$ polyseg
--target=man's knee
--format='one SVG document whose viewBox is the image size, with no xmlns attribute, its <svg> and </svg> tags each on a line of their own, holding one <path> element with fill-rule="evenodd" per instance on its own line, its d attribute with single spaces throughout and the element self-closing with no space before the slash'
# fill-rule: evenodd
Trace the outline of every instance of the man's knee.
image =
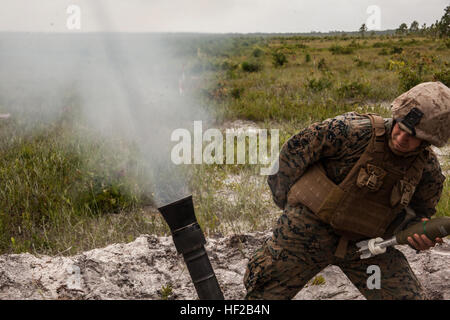
<svg viewBox="0 0 450 320">
<path fill-rule="evenodd" d="M 249 261 L 246 272 L 244 276 L 244 285 L 247 290 L 246 299 L 269 299 L 273 300 L 284 299 L 292 299 L 315 274 L 321 270 L 323 266 L 314 264 L 308 264 L 305 260 L 293 255 L 287 250 L 280 247 L 269 239 L 254 255 Z"/>
<path fill-rule="evenodd" d="M 350 279 L 366 298 L 372 300 L 423 300 L 427 298 L 425 291 L 414 273 L 404 255 L 399 251 L 390 247 L 386 253 L 366 261 L 362 260 L 348 264 L 339 265 Z M 376 266 L 377 268 L 368 269 L 372 266 Z"/>
</svg>

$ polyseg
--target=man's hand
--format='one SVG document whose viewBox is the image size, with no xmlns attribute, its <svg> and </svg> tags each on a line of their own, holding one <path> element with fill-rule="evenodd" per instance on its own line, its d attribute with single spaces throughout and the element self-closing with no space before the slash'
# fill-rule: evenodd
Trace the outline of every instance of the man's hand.
<svg viewBox="0 0 450 320">
<path fill-rule="evenodd" d="M 413 237 L 408 237 L 407 239 L 410 245 L 417 250 L 427 250 L 432 247 L 433 247 L 438 243 L 443 243 L 443 242 L 442 238 L 437 237 L 434 242 L 429 239 L 428 238 L 425 234 L 420 235 L 416 234 L 415 233 Z M 423 217 L 422 221 L 426 221 L 430 219 L 424 218 Z"/>
</svg>

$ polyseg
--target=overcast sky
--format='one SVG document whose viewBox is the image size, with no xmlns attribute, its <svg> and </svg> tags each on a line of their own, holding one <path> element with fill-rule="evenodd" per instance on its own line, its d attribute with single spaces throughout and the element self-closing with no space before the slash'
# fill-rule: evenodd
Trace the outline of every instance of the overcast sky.
<svg viewBox="0 0 450 320">
<path fill-rule="evenodd" d="M 425 23 L 429 25 L 442 17 L 445 7 L 450 5 L 450 0 L 284 0 L 0 0 L 0 31 L 72 32 L 120 31 L 125 32 L 194 32 L 223 33 L 236 32 L 240 33 L 261 32 L 300 32 L 319 31 L 324 32 L 337 30 L 348 31 L 355 31 L 372 16 L 373 12 L 367 13 L 368 7 L 374 5 L 380 8 L 379 22 L 381 30 L 397 28 L 403 21 L 409 25 L 416 19 L 421 25 Z M 76 5 L 80 10 L 80 15 L 75 11 L 68 10 L 70 5 Z M 73 29 L 67 28 L 68 20 Z"/>
</svg>

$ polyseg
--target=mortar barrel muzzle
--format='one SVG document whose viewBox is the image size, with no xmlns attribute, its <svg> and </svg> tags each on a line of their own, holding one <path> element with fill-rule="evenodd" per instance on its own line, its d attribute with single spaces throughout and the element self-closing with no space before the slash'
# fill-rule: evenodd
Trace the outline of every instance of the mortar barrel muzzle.
<svg viewBox="0 0 450 320">
<path fill-rule="evenodd" d="M 224 298 L 213 269 L 204 246 L 206 240 L 195 215 L 194 207 L 191 195 L 184 198 L 164 206 L 158 208 L 168 225 L 171 231 L 173 241 L 178 252 L 182 254 L 200 300 L 223 300 Z"/>
</svg>

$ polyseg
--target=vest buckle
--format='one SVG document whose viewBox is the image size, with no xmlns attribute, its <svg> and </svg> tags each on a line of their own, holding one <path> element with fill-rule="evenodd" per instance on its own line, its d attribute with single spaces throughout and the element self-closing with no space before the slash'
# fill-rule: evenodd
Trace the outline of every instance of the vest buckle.
<svg viewBox="0 0 450 320">
<path fill-rule="evenodd" d="M 409 203 L 415 190 L 415 187 L 410 183 L 406 181 L 402 180 L 400 181 L 402 189 L 402 194 L 401 198 L 400 203 L 402 206 L 406 207 Z"/>
<path fill-rule="evenodd" d="M 378 176 L 375 175 L 375 174 L 371 174 L 373 175 L 370 175 L 366 183 L 367 188 L 374 191 L 377 189 L 378 181 Z"/>
</svg>

